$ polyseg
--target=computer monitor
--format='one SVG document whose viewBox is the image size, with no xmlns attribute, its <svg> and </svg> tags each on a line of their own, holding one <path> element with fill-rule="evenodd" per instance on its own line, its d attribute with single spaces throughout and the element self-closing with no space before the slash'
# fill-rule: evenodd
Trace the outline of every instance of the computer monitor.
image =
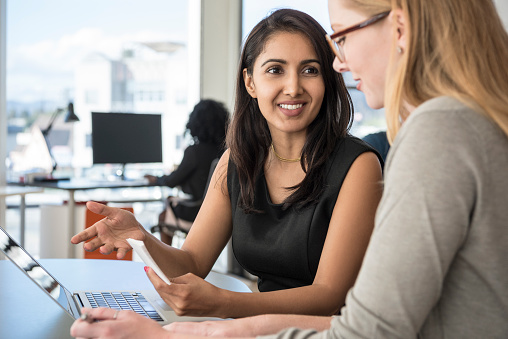
<svg viewBox="0 0 508 339">
<path fill-rule="evenodd" d="M 125 168 L 125 164 L 134 163 L 155 163 L 162 162 L 162 147 L 161 114 L 153 114 L 116 113 L 92 112 L 91 120 L 92 122 L 92 142 L 93 164 L 122 164 Z"/>
</svg>

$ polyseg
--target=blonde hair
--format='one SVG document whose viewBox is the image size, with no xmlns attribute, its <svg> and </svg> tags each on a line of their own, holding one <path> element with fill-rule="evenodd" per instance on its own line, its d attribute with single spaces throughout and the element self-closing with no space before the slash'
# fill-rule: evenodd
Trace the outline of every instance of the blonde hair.
<svg viewBox="0 0 508 339">
<path fill-rule="evenodd" d="M 368 15 L 375 14 L 390 9 L 401 9 L 408 22 L 405 28 L 408 39 L 405 51 L 401 59 L 395 64 L 392 59 L 388 72 L 385 96 L 385 108 L 389 140 L 393 141 L 402 123 L 408 116 L 407 105 L 416 106 L 430 99 L 440 96 L 451 96 L 489 117 L 508 135 L 508 35 L 503 26 L 492 0 L 347 0 L 348 6 Z M 394 39 L 393 54 L 396 47 Z"/>
</svg>

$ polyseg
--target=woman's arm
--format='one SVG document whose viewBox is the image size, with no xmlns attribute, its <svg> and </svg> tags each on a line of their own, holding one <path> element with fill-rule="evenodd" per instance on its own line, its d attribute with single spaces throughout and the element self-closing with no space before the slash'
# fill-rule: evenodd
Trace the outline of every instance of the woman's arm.
<svg viewBox="0 0 508 339">
<path fill-rule="evenodd" d="M 331 317 L 317 316 L 270 314 L 232 320 L 196 322 L 175 322 L 163 328 L 172 333 L 211 337 L 253 337 L 263 335 L 273 334 L 290 327 L 297 327 L 301 329 L 313 329 L 319 331 L 323 331 L 330 328 Z"/>
</svg>

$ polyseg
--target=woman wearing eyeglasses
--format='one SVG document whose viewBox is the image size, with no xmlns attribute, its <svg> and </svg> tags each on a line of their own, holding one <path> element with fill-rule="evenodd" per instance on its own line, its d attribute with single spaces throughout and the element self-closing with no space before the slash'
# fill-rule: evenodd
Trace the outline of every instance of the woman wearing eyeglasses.
<svg viewBox="0 0 508 339">
<path fill-rule="evenodd" d="M 338 317 L 318 317 L 268 315 L 219 323 L 187 324 L 171 324 L 168 329 L 181 334 L 246 337 L 281 332 L 266 338 L 508 338 L 508 333 L 508 91 L 508 36 L 491 0 L 329 0 L 329 14 L 334 34 L 328 39 L 336 55 L 333 67 L 340 72 L 350 71 L 373 108 L 385 107 L 389 137 L 393 142 L 385 168 L 385 191 L 376 215 L 376 225 L 358 277 Z"/>
</svg>

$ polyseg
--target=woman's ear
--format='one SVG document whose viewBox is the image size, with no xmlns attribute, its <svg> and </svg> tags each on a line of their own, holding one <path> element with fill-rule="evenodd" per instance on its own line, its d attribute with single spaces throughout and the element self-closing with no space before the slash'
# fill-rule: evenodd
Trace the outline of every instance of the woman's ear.
<svg viewBox="0 0 508 339">
<path fill-rule="evenodd" d="M 247 68 L 243 69 L 243 76 L 246 89 L 249 94 L 250 94 L 252 98 L 257 98 L 257 96 L 254 83 L 251 75 L 249 75 L 247 69 L 245 69 Z"/>
<path fill-rule="evenodd" d="M 395 24 L 396 34 L 396 46 L 404 51 L 407 47 L 407 43 L 409 23 L 406 18 L 402 9 L 393 9 L 392 12 L 392 20 Z"/>
</svg>

